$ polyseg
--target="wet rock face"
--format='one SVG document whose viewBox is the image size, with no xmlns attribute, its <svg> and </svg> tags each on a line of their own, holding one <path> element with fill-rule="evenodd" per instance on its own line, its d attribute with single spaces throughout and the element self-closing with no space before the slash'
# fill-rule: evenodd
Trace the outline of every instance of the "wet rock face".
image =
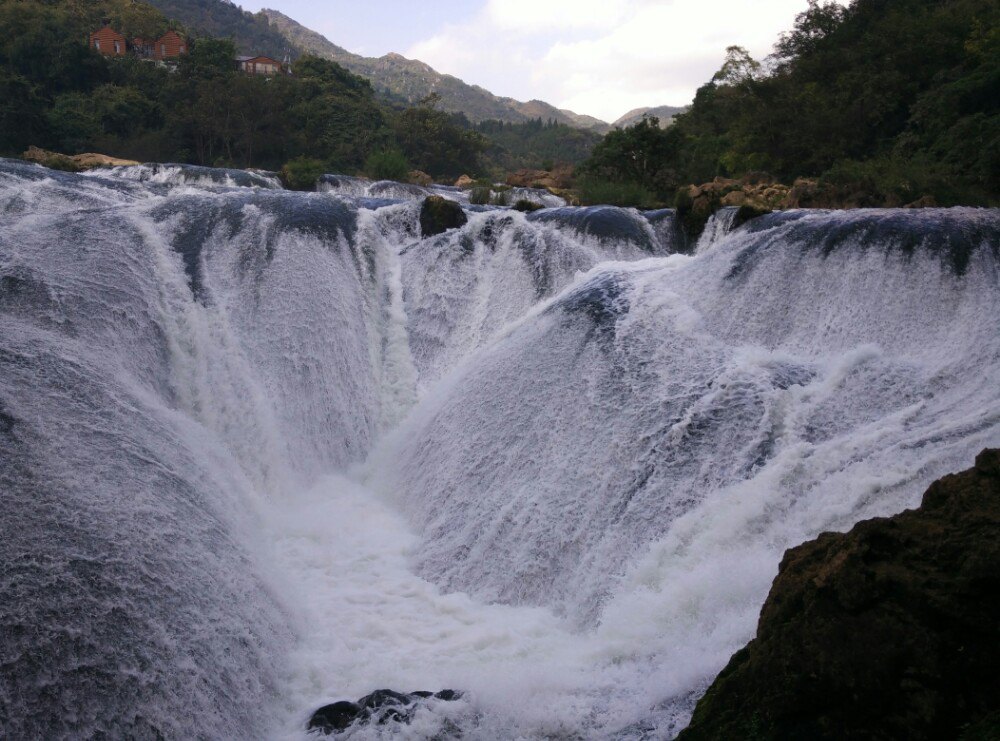
<svg viewBox="0 0 1000 741">
<path fill-rule="evenodd" d="M 405 694 L 386 689 L 377 690 L 355 702 L 347 701 L 340 701 L 321 707 L 313 713 L 307 725 L 308 730 L 328 735 L 342 733 L 355 726 L 370 725 L 385 725 L 391 723 L 410 724 L 416 709 L 438 701 L 456 701 L 462 697 L 462 692 L 447 689 L 434 693 L 427 691 L 417 691 Z"/>
<path fill-rule="evenodd" d="M 1000 450 L 982 451 L 973 469 L 941 478 L 926 491 L 920 509 L 862 522 L 846 534 L 827 533 L 787 552 L 760 616 L 757 637 L 734 655 L 697 706 L 690 726 L 677 738 L 683 741 L 726 738 L 793 739 L 879 739 L 1000 738 L 1000 545 Z"/>
<path fill-rule="evenodd" d="M 457 228 L 465 225 L 468 219 L 462 208 L 457 202 L 438 196 L 429 196 L 423 200 L 420 215 L 420 221 L 422 236 L 428 237 L 440 234 L 450 229 Z"/>
</svg>

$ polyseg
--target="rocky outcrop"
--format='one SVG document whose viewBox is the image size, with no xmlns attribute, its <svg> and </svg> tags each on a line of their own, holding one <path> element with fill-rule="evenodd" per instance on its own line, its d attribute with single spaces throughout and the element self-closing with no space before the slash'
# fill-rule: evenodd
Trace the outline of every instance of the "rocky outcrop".
<svg viewBox="0 0 1000 741">
<path fill-rule="evenodd" d="M 434 184 L 433 178 L 425 172 L 418 170 L 412 170 L 408 172 L 407 179 L 410 184 L 426 187 Z"/>
<path fill-rule="evenodd" d="M 103 167 L 108 167 L 141 164 L 137 161 L 118 158 L 96 153 L 84 153 L 71 156 L 41 149 L 32 145 L 27 151 L 22 154 L 22 159 L 40 164 L 48 168 L 76 172 Z"/>
<path fill-rule="evenodd" d="M 506 184 L 515 187 L 555 189 L 560 190 L 573 187 L 574 168 L 570 165 L 559 165 L 550 170 L 522 169 L 508 174 L 506 178 Z"/>
<path fill-rule="evenodd" d="M 467 174 L 463 174 L 455 181 L 454 186 L 459 188 L 468 189 L 474 187 L 476 181 Z"/>
<path fill-rule="evenodd" d="M 985 450 L 977 458 L 973 469 L 944 477 L 928 488 L 919 509 L 860 523 L 847 533 L 827 533 L 786 553 L 760 616 L 757 637 L 735 655 L 698 704 L 690 726 L 678 737 L 680 741 L 719 739 L 1000 739 L 1000 527 L 1000 450 Z"/>
<path fill-rule="evenodd" d="M 420 223 L 422 235 L 426 237 L 437 235 L 453 228 L 458 228 L 465 225 L 468 219 L 463 209 L 457 202 L 438 196 L 429 196 L 424 199 L 420 213 Z"/>
<path fill-rule="evenodd" d="M 680 223 L 690 244 L 695 243 L 712 214 L 722 207 L 731 206 L 739 208 L 738 224 L 780 208 L 789 191 L 788 186 L 782 185 L 767 173 L 751 173 L 739 180 L 719 177 L 708 183 L 683 187 L 676 192 L 675 205 Z"/>
<path fill-rule="evenodd" d="M 406 694 L 387 689 L 377 690 L 355 702 L 347 701 L 340 701 L 321 707 L 312 714 L 306 729 L 327 735 L 343 733 L 350 729 L 366 725 L 385 725 L 389 723 L 409 724 L 416 710 L 422 706 L 427 706 L 437 701 L 454 701 L 462 698 L 462 693 L 454 690 L 442 690 L 436 693 L 425 691 L 418 691 Z"/>
</svg>

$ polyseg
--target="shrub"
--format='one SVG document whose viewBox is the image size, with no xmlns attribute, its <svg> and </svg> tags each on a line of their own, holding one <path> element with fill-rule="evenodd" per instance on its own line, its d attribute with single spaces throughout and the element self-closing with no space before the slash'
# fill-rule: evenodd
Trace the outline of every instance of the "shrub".
<svg viewBox="0 0 1000 741">
<path fill-rule="evenodd" d="M 494 189 L 492 197 L 490 199 L 490 204 L 498 206 L 509 206 L 511 203 L 511 198 L 510 187 Z"/>
<path fill-rule="evenodd" d="M 403 181 L 407 179 L 410 168 L 405 156 L 399 151 L 390 149 L 371 153 L 365 162 L 364 171 L 367 176 L 376 180 L 390 180 Z"/>
<path fill-rule="evenodd" d="M 579 181 L 579 197 L 582 205 L 607 205 L 642 208 L 655 208 L 662 205 L 651 191 L 636 182 L 612 182 L 589 177 Z"/>
<path fill-rule="evenodd" d="M 306 157 L 300 157 L 290 161 L 283 166 L 280 172 L 280 177 L 286 188 L 293 190 L 313 190 L 318 180 L 325 172 L 326 168 L 322 161 Z"/>
<path fill-rule="evenodd" d="M 489 205 L 492 192 L 490 186 L 476 186 L 470 192 L 469 200 L 472 205 Z"/>
</svg>

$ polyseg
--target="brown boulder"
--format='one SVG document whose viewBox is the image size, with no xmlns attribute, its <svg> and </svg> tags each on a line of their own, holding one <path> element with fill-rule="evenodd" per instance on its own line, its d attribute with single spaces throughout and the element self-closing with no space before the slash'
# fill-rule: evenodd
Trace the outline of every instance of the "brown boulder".
<svg viewBox="0 0 1000 741">
<path fill-rule="evenodd" d="M 509 185 L 515 187 L 534 187 L 534 184 L 550 177 L 550 173 L 543 170 L 521 169 L 507 175 L 506 182 Z"/>
<path fill-rule="evenodd" d="M 74 162 L 72 158 L 63 154 L 47 151 L 31 145 L 27 151 L 22 154 L 22 159 L 33 162 L 52 169 L 74 172 L 79 172 L 82 168 Z"/>
<path fill-rule="evenodd" d="M 85 153 L 71 156 L 41 149 L 32 145 L 27 151 L 22 154 L 22 159 L 35 162 L 49 168 L 74 172 L 104 167 L 131 165 L 138 165 L 137 161 L 118 158 L 96 153 Z"/>
<path fill-rule="evenodd" d="M 108 155 L 93 153 L 86 153 L 82 154 L 74 155 L 70 158 L 83 170 L 105 167 L 128 166 L 141 164 L 138 161 L 113 157 Z"/>
<path fill-rule="evenodd" d="M 409 183 L 412 184 L 426 187 L 427 186 L 433 185 L 434 182 L 432 177 L 428 174 L 422 171 L 416 170 L 410 170 L 407 177 Z"/>
<path fill-rule="evenodd" d="M 741 190 L 734 190 L 724 195 L 721 199 L 721 206 L 743 206 L 748 200 L 747 193 Z"/>
<path fill-rule="evenodd" d="M 475 180 L 468 175 L 464 174 L 455 181 L 454 186 L 461 188 L 471 188 L 475 185 Z"/>
</svg>

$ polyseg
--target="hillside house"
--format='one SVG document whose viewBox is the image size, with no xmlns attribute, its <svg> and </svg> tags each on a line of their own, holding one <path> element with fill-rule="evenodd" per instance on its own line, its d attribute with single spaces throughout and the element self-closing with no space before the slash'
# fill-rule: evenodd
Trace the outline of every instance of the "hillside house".
<svg viewBox="0 0 1000 741">
<path fill-rule="evenodd" d="M 128 46 L 126 38 L 121 34 L 109 27 L 106 24 L 103 28 L 90 34 L 89 46 L 101 54 L 107 56 L 124 56 L 128 50 Z"/>
<path fill-rule="evenodd" d="M 263 56 L 240 56 L 235 59 L 239 69 L 243 72 L 249 75 L 265 75 L 269 76 L 282 73 L 283 69 L 282 63 L 269 57 Z"/>
<path fill-rule="evenodd" d="M 173 30 L 167 32 L 153 43 L 153 49 L 152 58 L 158 61 L 174 60 L 180 56 L 186 54 L 188 50 L 188 42 Z"/>
</svg>

